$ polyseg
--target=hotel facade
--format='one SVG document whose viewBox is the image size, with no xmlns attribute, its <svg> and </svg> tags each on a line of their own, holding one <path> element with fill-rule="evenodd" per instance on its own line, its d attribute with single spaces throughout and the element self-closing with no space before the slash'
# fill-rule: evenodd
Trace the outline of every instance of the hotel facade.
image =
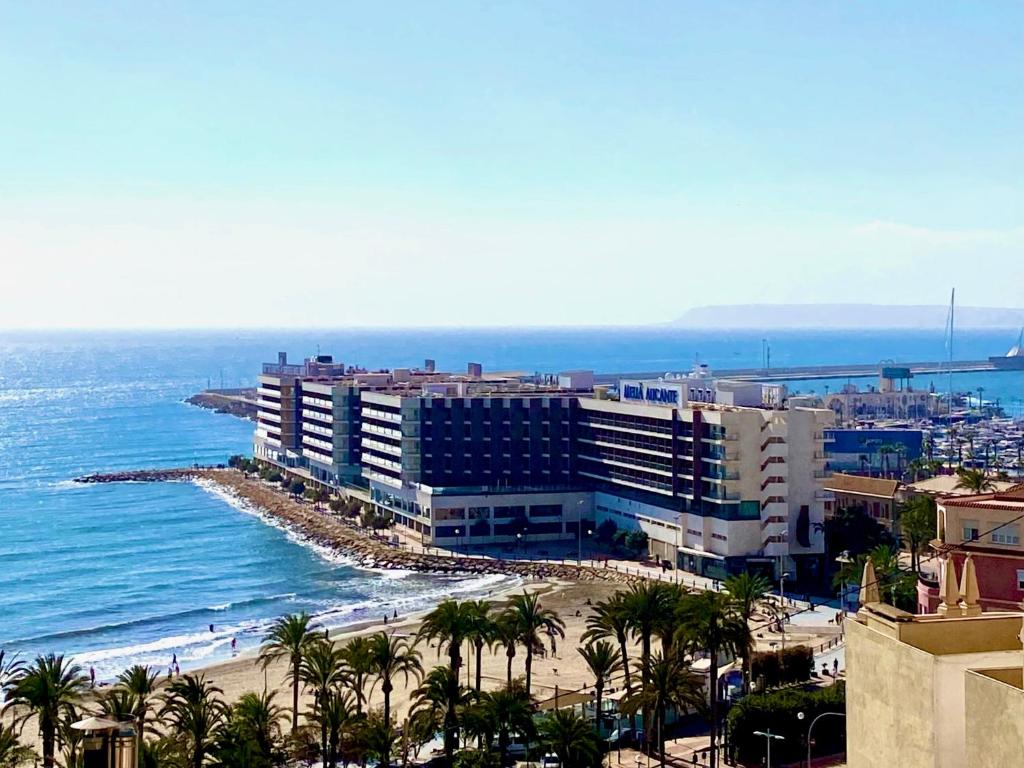
<svg viewBox="0 0 1024 768">
<path fill-rule="evenodd" d="M 832 424 L 832 412 L 811 408 L 783 408 L 779 387 L 746 382 L 725 382 L 701 375 L 654 381 L 621 381 L 614 396 L 592 388 L 592 375 L 580 371 L 554 376 L 483 376 L 479 366 L 469 366 L 467 376 L 403 370 L 362 375 L 336 369 L 336 377 L 261 378 L 261 408 L 254 449 L 256 456 L 306 480 L 349 492 L 391 514 L 399 529 L 426 546 L 515 545 L 582 538 L 608 519 L 620 529 L 646 532 L 650 556 L 678 568 L 716 578 L 749 569 L 814 581 L 821 567 L 825 464 L 824 429 Z M 269 419 L 262 418 L 265 389 Z"/>
</svg>

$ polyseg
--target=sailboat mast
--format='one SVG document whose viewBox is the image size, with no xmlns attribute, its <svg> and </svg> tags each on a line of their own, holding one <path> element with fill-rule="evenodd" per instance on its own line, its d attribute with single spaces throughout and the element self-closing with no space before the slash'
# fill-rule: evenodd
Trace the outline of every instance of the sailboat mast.
<svg viewBox="0 0 1024 768">
<path fill-rule="evenodd" d="M 951 297 L 949 313 L 948 361 L 949 365 L 948 374 L 948 406 L 947 410 L 948 418 L 947 428 L 951 427 L 952 419 L 953 385 L 953 359 L 955 307 L 955 286 L 951 291 Z"/>
</svg>

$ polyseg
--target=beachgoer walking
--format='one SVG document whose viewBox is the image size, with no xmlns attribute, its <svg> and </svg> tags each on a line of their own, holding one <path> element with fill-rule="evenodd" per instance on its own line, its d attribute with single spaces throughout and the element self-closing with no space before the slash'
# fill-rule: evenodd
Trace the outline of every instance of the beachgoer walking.
<svg viewBox="0 0 1024 768">
<path fill-rule="evenodd" d="M 90 682 L 91 680 L 90 687 L 95 689 L 95 681 L 96 677 L 94 668 L 90 666 Z"/>
<path fill-rule="evenodd" d="M 212 634 L 214 631 L 214 624 L 212 623 L 210 624 L 209 625 L 209 630 Z"/>
<path fill-rule="evenodd" d="M 836 677 L 838 676 L 839 664 L 838 658 L 835 658 L 833 662 L 833 676 Z"/>
<path fill-rule="evenodd" d="M 398 617 L 397 610 L 394 610 L 393 617 L 393 619 L 397 620 Z"/>
<path fill-rule="evenodd" d="M 231 641 L 231 647 L 232 651 L 236 651 L 237 643 L 236 638 L 233 637 Z"/>
<path fill-rule="evenodd" d="M 175 664 L 175 668 L 174 666 L 175 671 L 175 675 L 180 676 L 180 668 L 178 664 Z"/>
<path fill-rule="evenodd" d="M 177 660 L 176 653 L 173 653 L 172 656 L 172 665 L 177 664 Z"/>
<path fill-rule="evenodd" d="M 386 626 L 388 622 L 388 616 L 386 613 L 384 615 L 383 622 Z"/>
</svg>

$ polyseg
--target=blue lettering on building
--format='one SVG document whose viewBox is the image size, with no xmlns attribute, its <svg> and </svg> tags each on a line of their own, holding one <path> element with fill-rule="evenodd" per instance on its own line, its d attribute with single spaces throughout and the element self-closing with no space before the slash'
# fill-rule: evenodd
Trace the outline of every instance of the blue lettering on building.
<svg viewBox="0 0 1024 768">
<path fill-rule="evenodd" d="M 625 385 L 623 388 L 623 398 L 629 400 L 643 400 L 643 395 L 642 388 L 638 385 L 632 384 L 634 385 Z"/>
<path fill-rule="evenodd" d="M 678 404 L 678 391 L 674 389 L 650 387 L 646 391 L 646 399 L 650 402 L 660 404 L 667 404 L 674 405 Z"/>
</svg>

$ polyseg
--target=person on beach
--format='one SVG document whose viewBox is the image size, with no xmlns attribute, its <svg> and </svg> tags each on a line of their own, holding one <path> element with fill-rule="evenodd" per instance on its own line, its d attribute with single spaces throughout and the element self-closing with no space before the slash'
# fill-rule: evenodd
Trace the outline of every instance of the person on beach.
<svg viewBox="0 0 1024 768">
<path fill-rule="evenodd" d="M 95 683 L 96 677 L 94 668 L 90 666 L 90 687 L 95 689 Z"/>
<path fill-rule="evenodd" d="M 394 610 L 393 615 L 393 619 L 395 620 L 399 619 L 398 618 L 397 610 Z"/>
<path fill-rule="evenodd" d="M 233 637 L 231 641 L 231 648 L 233 652 L 235 651 L 237 647 L 237 643 L 236 638 Z"/>
<path fill-rule="evenodd" d="M 383 622 L 386 626 L 388 623 L 388 615 L 386 614 L 384 614 Z"/>
<path fill-rule="evenodd" d="M 174 666 L 175 674 L 176 676 L 180 676 L 180 668 L 177 662 Z"/>
<path fill-rule="evenodd" d="M 214 624 L 210 623 L 212 624 L 209 624 L 209 630 L 212 634 L 214 631 Z"/>
<path fill-rule="evenodd" d="M 177 660 L 176 653 L 173 653 L 172 656 L 172 666 L 177 664 Z"/>
</svg>

